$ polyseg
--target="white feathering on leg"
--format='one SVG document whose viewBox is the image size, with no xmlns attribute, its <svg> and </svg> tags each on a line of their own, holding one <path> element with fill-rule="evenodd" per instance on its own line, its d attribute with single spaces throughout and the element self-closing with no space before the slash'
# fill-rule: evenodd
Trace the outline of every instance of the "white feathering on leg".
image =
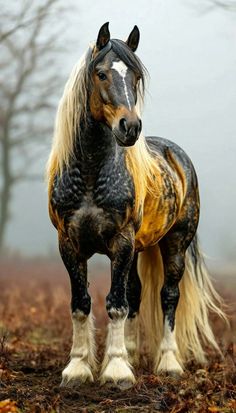
<svg viewBox="0 0 236 413">
<path fill-rule="evenodd" d="M 180 374 L 184 371 L 183 370 L 176 357 L 176 354 L 178 350 L 176 341 L 175 336 L 175 332 L 171 330 L 171 328 L 167 319 L 168 318 L 165 318 L 164 327 L 164 333 L 163 338 L 161 342 L 160 349 L 161 354 L 160 356 L 160 360 L 159 364 L 157 361 L 155 368 L 156 372 L 176 372 Z M 159 357 L 157 357 L 157 360 L 159 360 Z"/>
<path fill-rule="evenodd" d="M 132 383 L 136 382 L 134 376 L 130 367 L 131 367 L 128 361 L 128 356 L 124 340 L 124 331 L 125 319 L 115 317 L 109 322 L 107 341 L 107 346 L 102 368 L 101 383 L 112 382 L 117 383 L 120 381 L 126 381 Z"/>
<path fill-rule="evenodd" d="M 93 381 L 93 375 L 91 369 L 96 370 L 96 361 L 94 353 L 95 348 L 94 343 L 94 330 L 92 314 L 88 316 L 78 310 L 72 314 L 73 332 L 73 340 L 72 347 L 70 355 L 71 359 L 67 367 L 63 370 L 62 375 L 63 380 L 62 381 L 63 384 L 67 384 L 71 381 L 85 382 L 86 381 Z"/>
</svg>

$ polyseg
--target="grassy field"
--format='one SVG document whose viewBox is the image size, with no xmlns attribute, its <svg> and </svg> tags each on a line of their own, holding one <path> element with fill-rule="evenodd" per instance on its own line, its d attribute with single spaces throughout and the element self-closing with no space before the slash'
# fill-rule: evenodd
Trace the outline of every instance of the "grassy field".
<svg viewBox="0 0 236 413">
<path fill-rule="evenodd" d="M 217 288 L 230 304 L 229 311 L 231 328 L 229 330 L 217 319 L 212 320 L 224 356 L 223 360 L 209 351 L 208 354 L 209 364 L 203 367 L 190 363 L 181 379 L 151 375 L 151 364 L 146 354 L 142 354 L 140 367 L 135 372 L 138 381 L 132 389 L 122 392 L 116 389 L 100 387 L 99 382 L 79 388 L 60 388 L 61 372 L 68 360 L 71 342 L 71 325 L 69 309 L 70 294 L 68 277 L 61 263 L 37 260 L 26 261 L 18 259 L 3 262 L 0 267 L 0 413 L 23 412 L 39 413 L 108 412 L 114 413 L 137 412 L 194 412 L 192 413 L 217 412 L 229 413 L 236 412 L 236 346 L 235 342 L 236 318 L 236 279 L 225 273 L 217 284 Z M 107 316 L 105 310 L 105 298 L 110 286 L 109 276 L 103 268 L 96 265 L 96 276 L 90 276 L 90 291 L 93 298 L 93 305 L 96 318 L 98 358 L 102 359 L 106 332 Z M 94 267 L 91 272 L 95 274 Z"/>
</svg>

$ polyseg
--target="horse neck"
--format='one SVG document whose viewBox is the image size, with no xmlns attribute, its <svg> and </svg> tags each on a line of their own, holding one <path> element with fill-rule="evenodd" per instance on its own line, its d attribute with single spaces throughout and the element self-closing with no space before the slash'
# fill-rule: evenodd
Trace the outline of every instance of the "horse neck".
<svg viewBox="0 0 236 413">
<path fill-rule="evenodd" d="M 96 173 L 105 163 L 110 162 L 116 158 L 117 154 L 123 152 L 123 148 L 118 147 L 115 139 L 110 129 L 106 125 L 89 118 L 89 119 L 85 126 L 84 124 L 80 125 L 80 134 L 76 142 L 76 157 L 78 161 L 82 168 L 89 169 L 91 173 Z"/>
<path fill-rule="evenodd" d="M 103 160 L 115 156 L 117 148 L 117 145 L 114 137 L 110 129 L 106 125 L 96 121 L 90 118 L 86 125 L 84 124 L 80 125 L 80 134 L 77 138 L 76 143 L 76 149 L 77 159 L 82 163 L 90 163 L 99 164 Z"/>
</svg>

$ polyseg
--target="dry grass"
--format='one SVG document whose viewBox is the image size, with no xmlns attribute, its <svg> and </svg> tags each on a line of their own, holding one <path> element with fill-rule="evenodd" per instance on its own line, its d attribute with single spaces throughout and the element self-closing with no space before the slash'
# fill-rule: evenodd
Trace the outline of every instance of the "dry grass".
<svg viewBox="0 0 236 413">
<path fill-rule="evenodd" d="M 186 372 L 181 379 L 150 375 L 151 363 L 147 359 L 147 355 L 143 353 L 140 369 L 136 371 L 137 383 L 132 389 L 124 392 L 100 386 L 98 382 L 75 389 L 60 388 L 61 371 L 67 362 L 71 341 L 71 326 L 69 310 L 69 280 L 61 263 L 40 261 L 40 260 L 28 262 L 18 260 L 1 264 L 0 273 L 0 413 L 21 412 L 41 413 L 106 412 L 118 413 L 133 412 L 192 412 L 196 413 L 213 412 L 231 413 L 236 411 L 236 385 L 235 356 L 236 344 L 233 335 L 236 325 L 236 317 L 234 313 L 236 306 L 236 280 L 227 276 L 219 283 L 218 288 L 231 304 L 230 313 L 231 330 L 226 330 L 224 325 L 218 320 L 213 320 L 216 333 L 219 339 L 225 357 L 223 361 L 209 352 L 209 365 L 204 367 L 190 363 Z M 109 289 L 109 279 L 102 268 L 96 268 L 96 278 L 91 280 L 91 291 L 98 328 L 97 333 L 98 356 L 101 360 L 103 352 L 107 319 L 105 309 L 104 298 Z"/>
</svg>

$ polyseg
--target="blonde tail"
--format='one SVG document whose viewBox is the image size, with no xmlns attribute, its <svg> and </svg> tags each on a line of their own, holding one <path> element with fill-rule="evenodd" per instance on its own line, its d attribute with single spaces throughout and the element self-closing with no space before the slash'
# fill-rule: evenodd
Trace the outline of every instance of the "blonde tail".
<svg viewBox="0 0 236 413">
<path fill-rule="evenodd" d="M 225 319 L 227 318 L 222 310 L 222 300 L 214 288 L 197 245 L 197 238 L 195 237 L 186 253 L 185 264 L 185 271 L 182 279 L 179 285 L 180 289 L 180 297 L 176 312 L 175 337 L 177 343 L 178 351 L 176 355 L 178 360 L 181 364 L 193 358 L 200 363 L 206 362 L 204 347 L 206 344 L 220 351 L 212 330 L 209 319 L 209 313 L 212 312 Z M 142 297 L 140 313 L 140 317 L 145 327 L 146 337 L 149 344 L 150 342 L 150 350 L 155 360 L 155 372 L 161 358 L 160 344 L 163 337 L 163 316 L 161 306 L 160 292 L 164 281 L 163 265 L 160 250 L 158 244 L 150 248 L 139 254 L 138 265 L 138 270 L 142 285 Z"/>
</svg>

